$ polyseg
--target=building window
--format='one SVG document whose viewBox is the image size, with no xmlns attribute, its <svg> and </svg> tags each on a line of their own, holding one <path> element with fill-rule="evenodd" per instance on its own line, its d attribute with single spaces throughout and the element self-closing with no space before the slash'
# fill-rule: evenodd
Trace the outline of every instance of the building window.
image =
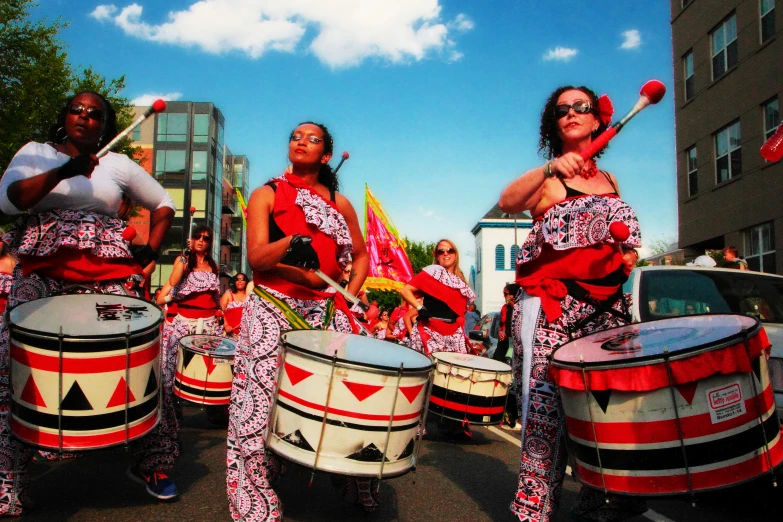
<svg viewBox="0 0 783 522">
<path fill-rule="evenodd" d="M 495 270 L 505 270 L 505 247 L 502 245 L 497 245 L 495 248 Z"/>
<path fill-rule="evenodd" d="M 775 0 L 760 0 L 760 25 L 761 43 L 764 43 L 775 35 Z"/>
<path fill-rule="evenodd" d="M 511 246 L 509 260 L 510 261 L 509 265 L 509 269 L 514 269 L 516 265 L 516 258 L 519 251 L 519 246 L 515 244 Z"/>
<path fill-rule="evenodd" d="M 207 177 L 207 151 L 194 151 L 192 154 L 192 166 L 191 168 L 193 181 L 206 181 Z"/>
<path fill-rule="evenodd" d="M 715 147 L 716 165 L 717 183 L 722 183 L 742 173 L 740 121 L 737 121 L 722 129 L 715 134 Z"/>
<path fill-rule="evenodd" d="M 684 73 L 685 99 L 686 101 L 691 99 L 694 94 L 694 75 L 693 52 L 689 51 L 683 58 Z"/>
<path fill-rule="evenodd" d="M 156 178 L 160 180 L 166 179 L 183 181 L 185 172 L 185 150 L 158 150 L 156 154 L 155 171 Z"/>
<path fill-rule="evenodd" d="M 773 222 L 768 222 L 748 229 L 744 233 L 744 251 L 749 270 L 771 273 L 776 273 L 776 266 Z"/>
<path fill-rule="evenodd" d="M 686 150 L 685 154 L 688 177 L 688 190 L 689 196 L 697 195 L 698 190 L 697 151 L 695 146 Z"/>
<path fill-rule="evenodd" d="M 481 248 L 477 246 L 476 263 L 477 269 L 477 273 L 481 273 L 482 263 L 482 255 Z"/>
<path fill-rule="evenodd" d="M 193 143 L 207 143 L 209 136 L 209 114 L 196 114 L 194 118 Z"/>
<path fill-rule="evenodd" d="M 736 15 L 732 14 L 729 18 L 724 21 L 720 26 L 713 31 L 712 36 L 712 76 L 714 81 L 739 62 L 738 61 L 737 34 L 736 25 Z"/>
<path fill-rule="evenodd" d="M 141 126 L 140 125 L 136 127 L 135 127 L 132 134 L 132 141 L 136 142 L 140 140 L 141 138 Z"/>
<path fill-rule="evenodd" d="M 158 115 L 158 126 L 157 141 L 180 142 L 185 142 L 187 137 L 187 114 L 179 113 L 168 114 L 164 113 Z"/>
<path fill-rule="evenodd" d="M 780 123 L 779 102 L 777 96 L 773 99 L 768 101 L 762 105 L 763 111 L 764 129 L 765 140 L 769 139 L 775 132 Z"/>
</svg>

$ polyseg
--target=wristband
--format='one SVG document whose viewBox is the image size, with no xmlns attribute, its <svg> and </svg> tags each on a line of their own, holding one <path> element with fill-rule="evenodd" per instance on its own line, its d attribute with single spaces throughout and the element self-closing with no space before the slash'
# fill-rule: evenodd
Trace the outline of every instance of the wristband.
<svg viewBox="0 0 783 522">
<path fill-rule="evenodd" d="M 164 302 L 167 303 L 173 302 L 172 301 L 173 299 L 171 295 L 168 295 L 164 297 Z"/>
<path fill-rule="evenodd" d="M 551 170 L 551 168 L 552 162 L 547 162 L 547 163 L 544 167 L 543 171 L 545 178 L 551 178 L 555 177 L 555 175 Z"/>
</svg>

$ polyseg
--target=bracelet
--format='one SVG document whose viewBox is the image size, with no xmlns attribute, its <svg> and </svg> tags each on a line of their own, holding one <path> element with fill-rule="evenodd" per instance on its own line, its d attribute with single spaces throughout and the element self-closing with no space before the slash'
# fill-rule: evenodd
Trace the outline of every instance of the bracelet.
<svg viewBox="0 0 783 522">
<path fill-rule="evenodd" d="M 547 163 L 544 167 L 543 171 L 545 178 L 552 178 L 556 176 L 553 172 L 552 174 L 551 168 L 552 162 L 547 162 Z"/>
<path fill-rule="evenodd" d="M 173 299 L 171 295 L 166 295 L 164 298 L 164 302 L 167 303 L 173 302 L 172 301 Z"/>
</svg>

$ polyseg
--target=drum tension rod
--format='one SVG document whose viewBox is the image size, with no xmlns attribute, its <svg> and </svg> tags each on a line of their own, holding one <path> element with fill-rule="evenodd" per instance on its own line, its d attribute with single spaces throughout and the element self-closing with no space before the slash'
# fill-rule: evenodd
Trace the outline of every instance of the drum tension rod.
<svg viewBox="0 0 783 522">
<path fill-rule="evenodd" d="M 327 423 L 327 418 L 329 407 L 333 381 L 335 372 L 337 357 L 337 352 L 334 352 L 332 359 L 330 377 L 327 392 L 323 415 L 320 435 L 315 457 L 314 459 L 313 468 L 308 486 L 308 487 L 312 487 L 315 475 L 324 437 L 325 427 Z"/>
<path fill-rule="evenodd" d="M 768 438 L 765 429 L 763 416 L 765 412 L 762 411 L 762 406 L 755 380 L 753 369 L 747 330 L 743 328 L 743 341 L 748 361 L 749 369 L 749 375 L 758 414 L 759 425 L 761 429 L 764 445 L 764 455 L 766 458 L 768 468 L 768 472 L 772 480 L 773 487 L 777 487 L 777 481 L 773 465 L 772 458 L 770 454 Z M 760 357 L 764 356 L 763 352 Z"/>
<path fill-rule="evenodd" d="M 587 382 L 584 358 L 582 354 L 580 354 L 580 365 L 582 373 L 584 389 L 585 389 L 585 397 L 594 438 L 594 443 L 604 491 L 606 504 L 609 504 L 609 497 L 604 474 L 604 470 L 601 459 L 597 436 L 594 419 L 589 397 L 590 393 L 588 384 Z"/>
<path fill-rule="evenodd" d="M 404 362 L 401 363 L 397 373 L 397 380 L 395 393 L 392 404 L 389 423 L 387 429 L 387 433 L 382 456 L 381 463 L 378 475 L 378 483 L 376 491 L 376 495 L 379 491 L 380 487 L 380 481 L 382 478 L 384 466 L 386 461 L 386 457 L 388 449 L 392 427 L 394 420 L 394 416 L 396 408 L 396 404 L 399 393 L 401 380 L 404 369 Z"/>
<path fill-rule="evenodd" d="M 667 372 L 670 394 L 672 401 L 672 406 L 674 411 L 678 434 L 680 441 L 680 445 L 687 478 L 689 494 L 691 501 L 692 507 L 696 508 L 696 500 L 692 482 L 692 478 L 688 461 L 684 439 L 684 434 L 681 423 L 679 412 L 677 405 L 672 371 L 670 365 L 668 348 L 664 346 L 663 351 L 664 364 Z"/>
<path fill-rule="evenodd" d="M 58 443 L 59 453 L 62 454 L 63 450 L 63 440 L 62 417 L 63 385 L 63 350 L 64 336 L 62 327 L 60 325 L 58 339 L 58 374 L 59 372 L 58 381 Z"/>
</svg>

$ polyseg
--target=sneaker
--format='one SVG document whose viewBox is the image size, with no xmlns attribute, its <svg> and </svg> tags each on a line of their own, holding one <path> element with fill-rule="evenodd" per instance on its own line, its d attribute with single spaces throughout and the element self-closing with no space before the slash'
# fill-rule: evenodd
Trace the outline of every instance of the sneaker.
<svg viewBox="0 0 783 522">
<path fill-rule="evenodd" d="M 144 484 L 148 493 L 154 497 L 163 500 L 168 500 L 178 497 L 178 492 L 175 484 L 163 471 L 155 471 L 150 474 L 146 474 L 133 467 L 129 467 L 126 472 L 127 476 L 137 483 Z"/>
</svg>

